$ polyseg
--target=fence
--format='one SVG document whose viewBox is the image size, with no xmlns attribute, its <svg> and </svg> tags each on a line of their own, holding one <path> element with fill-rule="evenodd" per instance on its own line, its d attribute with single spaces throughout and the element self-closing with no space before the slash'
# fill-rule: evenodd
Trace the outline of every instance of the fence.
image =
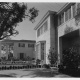
<svg viewBox="0 0 80 80">
<path fill-rule="evenodd" d="M 36 65 L 34 62 L 30 61 L 11 61 L 13 62 L 9 61 L 2 61 L 4 62 L 0 62 L 0 70 L 4 70 L 17 69 L 24 69 L 37 68 L 41 68 L 41 65 Z"/>
</svg>

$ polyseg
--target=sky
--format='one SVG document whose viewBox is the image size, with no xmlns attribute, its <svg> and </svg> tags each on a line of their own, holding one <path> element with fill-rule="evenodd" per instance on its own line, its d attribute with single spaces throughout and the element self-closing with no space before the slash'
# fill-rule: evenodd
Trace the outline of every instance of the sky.
<svg viewBox="0 0 80 80">
<path fill-rule="evenodd" d="M 31 3 L 28 2 L 27 4 L 28 8 L 34 7 L 39 10 L 39 13 L 38 18 L 37 16 L 34 23 L 31 22 L 27 19 L 26 18 L 23 22 L 19 23 L 17 27 L 16 28 L 19 32 L 19 34 L 14 37 L 11 37 L 11 39 L 18 40 L 36 40 L 36 31 L 34 29 L 39 22 L 46 13 L 48 10 L 55 11 L 56 11 L 56 12 L 60 10 L 62 6 L 63 7 L 65 4 L 66 3 L 62 3 L 56 2 L 58 3 L 53 2 L 49 3 L 51 2 L 43 3 L 39 2 L 35 3 L 36 2 L 29 2 Z"/>
</svg>

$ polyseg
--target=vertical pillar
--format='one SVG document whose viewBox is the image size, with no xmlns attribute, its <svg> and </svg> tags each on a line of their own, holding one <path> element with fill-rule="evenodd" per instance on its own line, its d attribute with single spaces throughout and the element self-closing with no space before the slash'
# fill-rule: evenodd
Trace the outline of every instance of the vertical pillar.
<svg viewBox="0 0 80 80">
<path fill-rule="evenodd" d="M 78 40 L 79 44 L 79 55 L 80 53 L 80 27 L 79 30 L 79 42 Z"/>
<path fill-rule="evenodd" d="M 71 6 L 71 18 L 73 18 L 73 6 Z"/>
<path fill-rule="evenodd" d="M 6 59 L 8 59 L 8 55 L 9 53 L 8 49 L 9 45 L 7 43 L 6 45 Z"/>
<path fill-rule="evenodd" d="M 59 54 L 60 58 L 60 64 L 62 64 L 62 59 L 63 61 L 62 56 L 62 49 L 63 51 L 62 46 L 62 38 L 59 38 L 59 50 L 60 54 L 59 52 L 60 56 Z"/>
<path fill-rule="evenodd" d="M 0 42 L 0 60 L 1 58 L 1 40 Z"/>
<path fill-rule="evenodd" d="M 65 21 L 65 11 L 64 13 L 64 23 Z"/>
</svg>

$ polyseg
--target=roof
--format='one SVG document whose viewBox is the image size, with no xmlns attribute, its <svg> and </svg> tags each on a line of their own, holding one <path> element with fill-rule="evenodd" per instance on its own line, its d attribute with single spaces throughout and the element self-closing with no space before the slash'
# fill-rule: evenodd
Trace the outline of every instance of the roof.
<svg viewBox="0 0 80 80">
<path fill-rule="evenodd" d="M 37 41 L 33 40 L 4 40 L 0 42 L 34 42 L 35 43 Z"/>
<path fill-rule="evenodd" d="M 41 24 L 42 24 L 45 19 L 50 15 L 52 14 L 56 14 L 56 12 L 55 11 L 51 11 L 49 10 L 43 17 L 34 29 L 36 30 L 40 25 Z"/>
<path fill-rule="evenodd" d="M 69 7 L 73 4 L 76 4 L 74 3 L 67 3 L 56 13 L 59 14 Z"/>
</svg>

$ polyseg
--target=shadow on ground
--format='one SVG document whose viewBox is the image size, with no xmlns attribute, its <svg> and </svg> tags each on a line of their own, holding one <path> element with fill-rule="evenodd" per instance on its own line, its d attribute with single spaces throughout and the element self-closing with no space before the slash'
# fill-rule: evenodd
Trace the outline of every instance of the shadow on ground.
<svg viewBox="0 0 80 80">
<path fill-rule="evenodd" d="M 0 74 L 0 77 L 13 77 L 13 78 L 17 76 L 10 75 Z"/>
<path fill-rule="evenodd" d="M 62 73 L 73 77 L 77 77 L 80 78 L 80 69 L 77 70 L 79 71 L 70 71 L 66 72 L 68 71 L 60 72 Z"/>
<path fill-rule="evenodd" d="M 23 75 L 20 77 L 24 77 L 27 76 L 32 75 L 32 77 L 48 77 L 46 78 L 50 77 L 48 78 L 53 77 L 60 74 L 61 73 L 59 73 L 56 71 L 51 71 L 51 69 L 37 69 L 33 71 L 33 73 L 27 75 Z M 27 71 L 27 70 L 26 69 L 26 71 Z"/>
</svg>

